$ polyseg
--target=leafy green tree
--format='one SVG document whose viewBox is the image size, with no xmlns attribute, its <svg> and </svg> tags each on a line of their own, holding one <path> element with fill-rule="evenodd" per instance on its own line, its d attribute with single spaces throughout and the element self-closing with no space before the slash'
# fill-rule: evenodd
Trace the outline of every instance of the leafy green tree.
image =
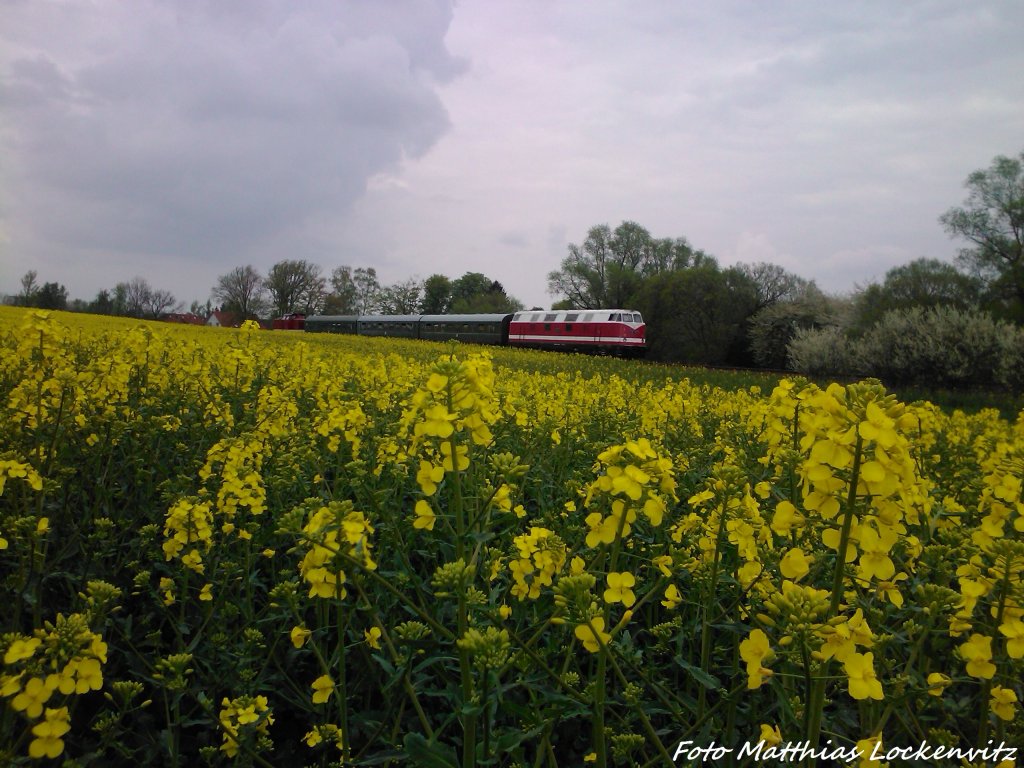
<svg viewBox="0 0 1024 768">
<path fill-rule="evenodd" d="M 1020 321 L 1024 319 L 1024 151 L 1017 157 L 996 156 L 988 169 L 978 170 L 970 174 L 965 183 L 968 193 L 964 206 L 952 208 L 940 217 L 940 222 L 951 236 L 964 238 L 972 245 L 960 251 L 959 260 L 962 265 L 985 281 L 989 289 L 995 309 Z"/>
<path fill-rule="evenodd" d="M 639 267 L 642 259 L 644 230 L 640 231 L 624 222 L 617 230 L 622 230 L 622 237 L 616 238 L 607 224 L 591 227 L 582 245 L 570 244 L 568 248 L 569 254 L 562 262 L 560 270 L 548 274 L 549 293 L 554 296 L 564 296 L 575 308 L 588 309 L 622 307 L 640 284 Z"/>
<path fill-rule="evenodd" d="M 114 314 L 114 301 L 110 292 L 106 289 L 101 289 L 97 294 L 96 298 L 88 304 L 87 311 L 96 314 L 109 315 Z"/>
<path fill-rule="evenodd" d="M 349 266 L 342 266 L 333 270 L 330 280 L 332 292 L 326 297 L 324 311 L 329 314 L 348 315 L 368 315 L 380 311 L 381 294 L 382 290 L 374 267 L 365 268 L 361 267 L 353 269 Z"/>
<path fill-rule="evenodd" d="M 375 268 L 356 268 L 353 273 L 353 282 L 355 289 L 355 304 L 356 314 L 363 315 L 369 314 L 379 311 L 379 296 L 381 289 L 377 276 Z"/>
<path fill-rule="evenodd" d="M 964 273 L 951 264 L 934 259 L 921 258 L 889 270 L 881 284 L 873 283 L 864 288 L 855 298 L 854 329 L 860 334 L 879 321 L 886 312 L 913 307 L 925 308 L 947 306 L 962 310 L 977 308 L 981 299 L 984 284 L 977 276 Z"/>
<path fill-rule="evenodd" d="M 749 327 L 750 347 L 754 361 L 758 366 L 776 369 L 786 368 L 788 364 L 788 348 L 798 331 L 814 328 L 842 327 L 848 314 L 847 301 L 826 295 L 820 291 L 814 283 L 810 281 L 796 294 L 762 307 L 750 318 Z"/>
<path fill-rule="evenodd" d="M 424 314 L 443 314 L 449 311 L 452 300 L 453 283 L 447 276 L 440 274 L 433 274 L 424 281 L 423 286 L 422 310 Z"/>
<path fill-rule="evenodd" d="M 451 302 L 449 312 L 456 314 L 499 313 L 513 312 L 522 309 L 523 305 L 516 299 L 507 295 L 501 283 L 477 272 L 469 272 L 452 282 Z"/>
<path fill-rule="evenodd" d="M 612 231 L 608 225 L 599 225 L 591 228 L 582 244 L 570 244 L 559 269 L 548 274 L 548 290 L 551 295 L 563 297 L 572 307 L 583 309 L 627 307 L 645 279 L 665 272 L 712 264 L 715 260 L 703 252 L 694 250 L 684 238 L 655 240 L 645 228 L 634 222 L 625 221 Z"/>
<path fill-rule="evenodd" d="M 330 278 L 331 291 L 325 298 L 324 313 L 332 315 L 350 315 L 357 314 L 356 307 L 356 288 L 353 278 L 351 266 L 344 265 L 336 268 L 332 271 Z"/>
<path fill-rule="evenodd" d="M 32 305 L 41 309 L 58 310 L 66 310 L 68 306 L 68 293 L 66 287 L 55 282 L 47 282 L 35 293 Z"/>
<path fill-rule="evenodd" d="M 664 361 L 715 364 L 736 364 L 742 361 L 746 344 L 743 329 L 744 323 L 752 313 L 757 301 L 756 288 L 748 276 L 735 267 L 723 270 L 712 262 L 701 266 L 661 273 L 645 280 L 632 305 L 642 312 L 647 325 L 647 339 L 650 358 Z"/>
</svg>

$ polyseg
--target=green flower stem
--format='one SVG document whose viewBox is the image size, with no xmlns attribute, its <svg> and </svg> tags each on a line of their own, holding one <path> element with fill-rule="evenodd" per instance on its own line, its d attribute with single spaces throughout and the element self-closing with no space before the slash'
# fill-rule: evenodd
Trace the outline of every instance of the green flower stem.
<svg viewBox="0 0 1024 768">
<path fill-rule="evenodd" d="M 723 502 L 716 539 L 715 549 L 710 578 L 710 584 L 704 598 L 701 602 L 701 647 L 700 668 L 706 674 L 710 674 L 711 648 L 711 626 L 712 622 L 711 609 L 716 597 L 718 575 L 721 556 L 722 543 L 727 521 L 727 504 Z M 697 716 L 702 717 L 706 707 L 707 687 L 701 684 L 698 693 Z"/>
<path fill-rule="evenodd" d="M 370 611 L 373 617 L 375 626 L 381 628 L 381 635 L 393 663 L 397 666 L 400 658 L 387 630 L 377 611 L 360 585 L 357 582 L 354 586 L 364 604 Z M 409 679 L 409 671 L 408 666 L 403 673 L 402 679 L 403 687 L 410 699 L 413 707 L 429 740 L 433 740 L 434 732 L 417 696 L 416 692 Z M 400 725 L 396 721 L 396 728 Z"/>
<path fill-rule="evenodd" d="M 826 623 L 836 615 L 842 598 L 844 577 L 846 568 L 846 556 L 857 499 L 857 489 L 863 449 L 862 438 L 858 430 L 848 494 L 843 512 L 843 519 L 834 572 L 830 604 L 824 622 Z M 807 739 L 813 749 L 819 744 L 827 678 L 827 671 L 830 661 L 826 660 L 822 664 L 813 686 L 807 708 Z"/>
<path fill-rule="evenodd" d="M 588 619 L 587 624 L 600 646 L 593 700 L 593 737 L 596 756 L 596 768 L 607 768 L 607 754 L 605 738 L 605 713 L 604 708 L 606 691 L 605 684 L 607 659 L 609 655 L 607 649 L 601 641 L 599 634 Z"/>
<path fill-rule="evenodd" d="M 978 740 L 977 744 L 985 744 L 988 738 L 990 701 L 992 684 L 992 678 L 984 681 L 981 693 Z M 1002 625 L 1007 597 L 1011 589 L 1010 580 L 1013 558 L 1008 554 L 1005 558 L 1006 563 L 1000 585 L 1000 593 L 995 620 L 995 626 Z"/>
<path fill-rule="evenodd" d="M 342 735 L 342 763 L 347 762 L 350 752 L 347 703 L 348 699 L 346 672 L 345 636 L 347 628 L 347 620 L 341 595 L 341 587 L 339 583 L 338 587 L 336 604 L 337 628 L 336 650 L 337 660 L 338 680 L 336 684 L 336 698 L 337 714 Z"/>
</svg>

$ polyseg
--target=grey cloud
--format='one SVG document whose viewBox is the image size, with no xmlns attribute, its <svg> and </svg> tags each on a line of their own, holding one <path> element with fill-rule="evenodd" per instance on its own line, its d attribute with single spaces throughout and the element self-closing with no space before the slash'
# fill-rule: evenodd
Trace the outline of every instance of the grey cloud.
<svg viewBox="0 0 1024 768">
<path fill-rule="evenodd" d="M 71 5 L 63 24 L 42 4 L 8 5 L 5 14 L 16 17 L 0 38 L 4 44 L 2 105 L 10 128 L 3 135 L 6 154 L 15 158 L 7 179 L 18 190 L 2 215 L 13 253 L 65 251 L 73 262 L 75 250 L 217 261 L 220 270 L 248 261 L 252 252 L 288 233 L 301 248 L 304 220 L 344 213 L 364 191 L 369 178 L 425 153 L 449 130 L 448 114 L 437 93 L 438 85 L 459 74 L 466 65 L 448 53 L 443 39 L 453 14 L 449 2 L 364 3 L 194 2 Z"/>
<path fill-rule="evenodd" d="M 525 233 L 518 231 L 508 231 L 501 233 L 496 240 L 500 244 L 518 248 L 525 248 L 529 246 L 529 239 Z"/>
</svg>

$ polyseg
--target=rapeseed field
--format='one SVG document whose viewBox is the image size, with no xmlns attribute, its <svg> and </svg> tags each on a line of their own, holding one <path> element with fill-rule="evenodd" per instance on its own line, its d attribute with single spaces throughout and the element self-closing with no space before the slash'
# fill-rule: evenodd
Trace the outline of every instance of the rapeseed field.
<svg viewBox="0 0 1024 768">
<path fill-rule="evenodd" d="M 1024 658 L 1024 415 L 1009 423 L 992 409 L 971 415 L 900 402 L 874 381 L 824 387 L 796 379 L 731 392 L 597 358 L 380 339 L 192 327 L 6 308 L 0 310 L 0 698 L 0 761 L 5 765 L 225 765 L 622 766 L 778 763 L 881 765 L 952 756 L 948 764 L 1021 765 Z"/>
</svg>

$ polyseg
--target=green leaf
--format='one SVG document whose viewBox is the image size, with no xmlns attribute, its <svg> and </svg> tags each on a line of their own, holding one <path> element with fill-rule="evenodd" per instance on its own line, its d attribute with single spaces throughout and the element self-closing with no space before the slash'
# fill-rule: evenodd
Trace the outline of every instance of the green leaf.
<svg viewBox="0 0 1024 768">
<path fill-rule="evenodd" d="M 447 745 L 429 741 L 419 733 L 408 733 L 404 740 L 405 753 L 411 765 L 427 768 L 457 768 L 458 764 L 456 754 L 453 748 Z"/>
<path fill-rule="evenodd" d="M 698 667 L 686 662 L 684 659 L 677 657 L 674 662 L 689 673 L 699 683 L 710 690 L 717 690 L 722 687 L 720 682 L 717 678 Z"/>
</svg>

